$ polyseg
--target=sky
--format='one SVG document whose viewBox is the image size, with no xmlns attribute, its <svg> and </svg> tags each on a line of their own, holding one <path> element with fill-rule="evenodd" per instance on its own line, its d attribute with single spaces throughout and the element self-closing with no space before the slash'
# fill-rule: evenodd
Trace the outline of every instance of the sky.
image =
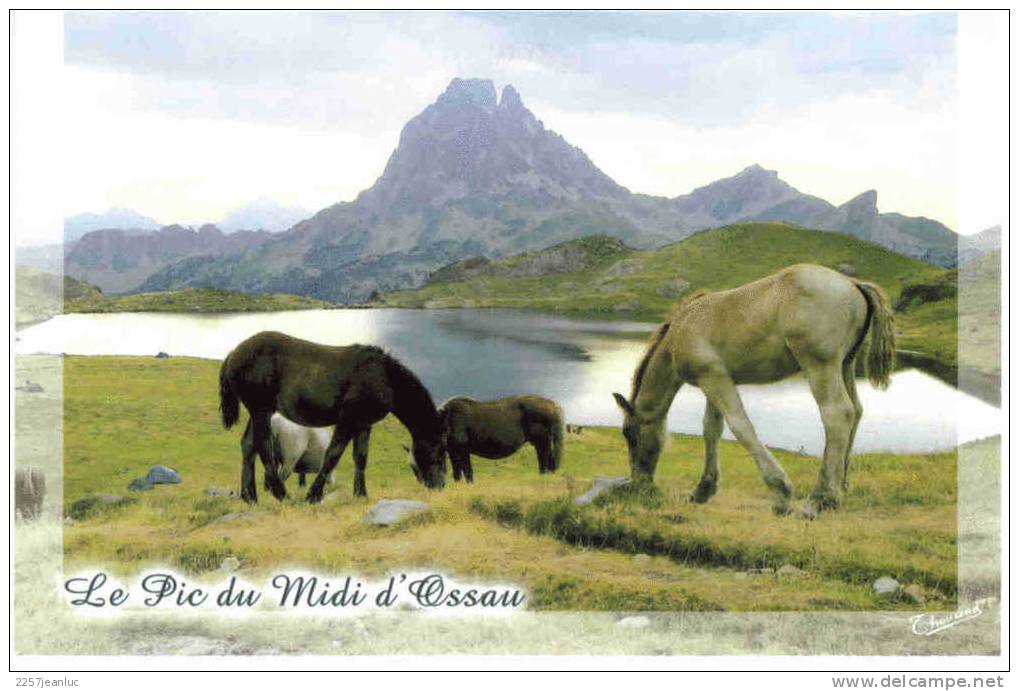
<svg viewBox="0 0 1019 691">
<path fill-rule="evenodd" d="M 932 217 L 969 233 L 995 223 L 970 228 L 958 218 L 959 112 L 959 19 L 955 14 L 697 13 L 329 13 L 105 12 L 15 16 L 13 72 L 15 215 L 20 233 L 47 238 L 60 215 L 127 206 L 165 223 L 215 220 L 257 198 L 314 210 L 353 198 L 380 175 L 405 122 L 435 100 L 453 77 L 490 77 L 498 88 L 512 83 L 537 118 L 585 151 L 603 171 L 634 192 L 674 197 L 757 162 L 797 188 L 837 204 L 876 188 L 880 210 Z M 61 201 L 33 215 L 55 184 Z"/>
</svg>

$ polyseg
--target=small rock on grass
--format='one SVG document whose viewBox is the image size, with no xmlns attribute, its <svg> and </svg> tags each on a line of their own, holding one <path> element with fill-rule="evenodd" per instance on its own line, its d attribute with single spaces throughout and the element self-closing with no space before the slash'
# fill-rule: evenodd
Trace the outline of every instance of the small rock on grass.
<svg viewBox="0 0 1019 691">
<path fill-rule="evenodd" d="M 595 478 L 590 489 L 584 494 L 575 499 L 576 505 L 585 505 L 592 502 L 599 496 L 607 492 L 629 484 L 631 480 L 629 477 L 610 477 L 600 476 Z"/>
<path fill-rule="evenodd" d="M 127 489 L 131 491 L 148 491 L 153 489 L 155 485 L 146 477 L 139 477 L 132 480 Z"/>
<path fill-rule="evenodd" d="M 181 478 L 177 471 L 164 465 L 158 464 L 151 467 L 146 477 L 149 482 L 153 484 L 180 484 Z"/>
<path fill-rule="evenodd" d="M 650 620 L 647 616 L 639 615 L 625 617 L 616 622 L 616 625 L 621 628 L 630 629 L 643 629 L 650 625 Z"/>
<path fill-rule="evenodd" d="M 874 592 L 879 596 L 888 597 L 896 595 L 900 589 L 900 584 L 893 578 L 886 576 L 874 580 L 873 587 Z"/>
<path fill-rule="evenodd" d="M 208 486 L 206 489 L 206 495 L 210 497 L 234 497 L 238 494 L 233 490 L 215 486 Z"/>
<path fill-rule="evenodd" d="M 644 566 L 648 565 L 651 559 L 650 555 L 644 554 L 636 554 L 631 558 L 635 564 L 639 566 Z"/>
<path fill-rule="evenodd" d="M 221 570 L 230 573 L 237 571 L 240 567 L 240 561 L 235 557 L 230 556 L 223 559 L 220 566 Z"/>
<path fill-rule="evenodd" d="M 367 524 L 385 526 L 392 525 L 412 516 L 425 512 L 430 508 L 427 503 L 413 500 L 398 500 L 379 500 L 369 511 L 364 520 Z"/>
</svg>

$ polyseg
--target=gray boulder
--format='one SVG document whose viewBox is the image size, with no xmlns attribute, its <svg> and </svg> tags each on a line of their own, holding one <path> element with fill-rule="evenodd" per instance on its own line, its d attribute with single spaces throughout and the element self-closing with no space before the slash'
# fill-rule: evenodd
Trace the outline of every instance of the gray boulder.
<svg viewBox="0 0 1019 691">
<path fill-rule="evenodd" d="M 178 484 L 182 481 L 179 473 L 175 470 L 158 464 L 151 467 L 146 478 L 152 484 Z"/>
<path fill-rule="evenodd" d="M 366 524 L 384 526 L 392 525 L 410 517 L 420 514 L 429 510 L 430 506 L 426 503 L 414 500 L 378 500 L 369 511 L 364 520 Z"/>
<path fill-rule="evenodd" d="M 629 477 L 610 477 L 600 476 L 595 478 L 590 489 L 582 495 L 578 496 L 575 500 L 575 504 L 580 505 L 585 505 L 590 503 L 595 500 L 598 496 L 610 491 L 629 484 L 631 480 Z"/>
<path fill-rule="evenodd" d="M 237 496 L 237 493 L 233 490 L 228 489 L 216 486 L 208 486 L 205 491 L 207 496 L 212 497 L 232 497 Z"/>
<path fill-rule="evenodd" d="M 885 577 L 881 577 L 874 581 L 873 586 L 874 591 L 878 596 L 887 597 L 896 595 L 900 589 L 900 584 L 893 578 L 886 576 Z"/>
</svg>

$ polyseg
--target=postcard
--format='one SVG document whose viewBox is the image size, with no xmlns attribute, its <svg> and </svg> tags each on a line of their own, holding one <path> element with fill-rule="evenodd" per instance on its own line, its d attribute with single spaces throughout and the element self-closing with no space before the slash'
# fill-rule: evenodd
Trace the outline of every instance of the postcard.
<svg viewBox="0 0 1019 691">
<path fill-rule="evenodd" d="M 1002 397 L 1003 279 L 1007 288 L 1007 15 L 993 12 L 660 12 L 338 12 L 74 11 L 12 14 L 13 466 L 12 668 L 33 670 L 403 668 L 497 655 L 510 667 L 595 668 L 626 658 L 630 669 L 809 669 L 914 669 L 1007 668 L 1007 570 L 1002 543 L 1006 396 Z"/>
</svg>

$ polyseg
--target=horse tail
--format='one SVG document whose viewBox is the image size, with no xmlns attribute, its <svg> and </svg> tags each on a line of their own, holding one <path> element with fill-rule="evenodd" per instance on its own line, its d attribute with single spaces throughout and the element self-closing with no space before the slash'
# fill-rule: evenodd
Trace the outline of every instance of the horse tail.
<svg viewBox="0 0 1019 691">
<path fill-rule="evenodd" d="M 868 307 L 868 324 L 870 335 L 870 342 L 866 362 L 866 371 L 871 384 L 877 389 L 886 389 L 890 382 L 890 376 L 893 366 L 895 347 L 894 314 L 887 296 L 883 289 L 877 284 L 860 281 L 853 281 L 866 300 Z"/>
<path fill-rule="evenodd" d="M 562 458 L 565 432 L 564 418 L 562 409 L 557 405 L 554 406 L 554 417 L 550 431 L 550 443 L 552 470 L 556 470 L 560 467 Z"/>
<path fill-rule="evenodd" d="M 231 388 L 228 380 L 227 369 L 229 357 L 223 361 L 220 372 L 220 408 L 223 426 L 227 429 L 231 428 L 237 421 L 239 417 L 239 402 L 238 398 Z"/>
</svg>

